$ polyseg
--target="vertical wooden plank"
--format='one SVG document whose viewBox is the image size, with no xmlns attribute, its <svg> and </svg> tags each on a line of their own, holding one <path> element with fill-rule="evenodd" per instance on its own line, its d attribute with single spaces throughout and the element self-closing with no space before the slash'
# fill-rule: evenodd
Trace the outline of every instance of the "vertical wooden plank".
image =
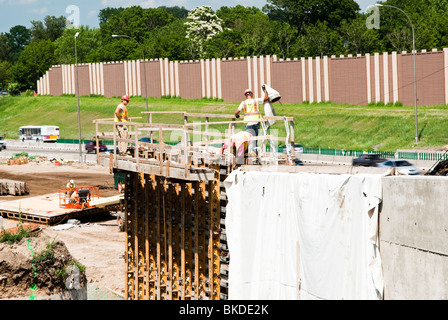
<svg viewBox="0 0 448 320">
<path fill-rule="evenodd" d="M 135 265 L 135 258 L 133 230 L 135 224 L 133 220 L 133 202 L 132 195 L 134 191 L 135 186 L 134 181 L 134 175 L 130 173 L 126 173 L 125 178 L 125 204 L 126 226 L 126 260 L 127 266 L 126 274 L 127 272 L 126 283 L 126 299 L 134 299 L 134 285 L 135 279 L 134 275 Z"/>
<path fill-rule="evenodd" d="M 215 175 L 214 180 L 210 181 L 208 193 L 209 199 L 209 217 L 210 221 L 208 254 L 209 262 L 209 276 L 210 298 L 212 300 L 220 300 L 220 168 L 219 164 L 214 164 L 210 163 L 208 167 L 214 171 Z"/>
<path fill-rule="evenodd" d="M 156 265 L 157 253 L 157 228 L 156 224 L 158 221 L 156 216 L 157 212 L 157 201 L 156 180 L 154 175 L 150 175 L 148 178 L 146 191 L 147 189 L 148 201 L 146 207 L 148 211 L 148 219 L 147 223 L 148 227 L 148 258 L 147 258 L 149 262 L 147 282 L 148 282 L 148 300 L 154 300 L 157 298 L 156 287 L 156 279 L 157 269 Z"/>
<path fill-rule="evenodd" d="M 178 210 L 182 206 L 179 189 L 181 184 L 173 182 L 171 194 L 173 198 L 172 205 L 173 203 L 171 216 L 172 226 L 171 233 L 172 231 L 172 271 L 171 282 L 172 300 L 178 300 L 180 297 L 179 293 L 180 263 L 181 256 L 180 249 L 181 238 L 180 229 L 182 210 Z"/>
<path fill-rule="evenodd" d="M 161 176 L 161 187 L 162 213 L 161 226 L 162 230 L 161 241 L 162 241 L 161 248 L 161 253 L 160 258 L 161 262 L 160 273 L 161 281 L 160 279 L 161 293 L 161 300 L 165 300 L 169 298 L 168 294 L 168 265 L 169 257 L 167 245 L 168 245 L 168 239 L 167 235 L 168 231 L 167 218 L 167 204 L 168 200 L 166 195 L 167 193 L 167 187 L 166 180 Z"/>
<path fill-rule="evenodd" d="M 138 301 L 139 295 L 139 283 L 138 279 L 139 265 L 139 250 L 138 227 L 138 208 L 137 201 L 139 188 L 138 183 L 139 185 L 139 178 L 138 174 L 134 173 L 133 176 L 134 176 L 133 183 L 134 187 L 133 198 L 133 208 L 131 216 L 133 225 L 132 230 L 134 242 L 133 241 L 134 253 L 134 292 L 133 299 Z"/>
<path fill-rule="evenodd" d="M 185 223 L 187 211 L 187 203 L 186 201 L 187 193 L 186 189 L 188 184 L 184 182 L 181 187 L 181 196 L 182 202 L 181 219 L 180 226 L 181 236 L 180 251 L 181 249 L 180 266 L 180 277 L 181 281 L 180 290 L 180 299 L 185 301 L 185 293 L 186 289 L 185 285 L 186 271 L 186 252 L 185 254 L 186 246 L 186 241 L 185 237 L 186 231 L 186 225 Z"/>
<path fill-rule="evenodd" d="M 168 248 L 168 253 L 167 262 L 168 266 L 167 273 L 168 273 L 167 282 L 166 286 L 167 286 L 168 297 L 169 301 L 173 299 L 172 292 L 173 264 L 173 249 L 172 245 L 173 237 L 172 239 L 173 234 L 172 229 L 172 209 L 174 208 L 173 203 L 173 186 L 171 183 L 167 183 L 166 194 L 166 199 L 165 204 L 166 208 L 165 210 L 166 214 L 165 218 L 166 224 L 167 239 L 166 240 Z"/>
<path fill-rule="evenodd" d="M 206 216 L 207 211 L 206 202 L 206 181 L 200 181 L 198 189 L 198 200 L 197 198 L 198 205 L 197 209 L 196 218 L 198 221 L 197 233 L 198 243 L 197 247 L 195 249 L 198 256 L 197 260 L 198 278 L 197 291 L 196 300 L 202 300 L 206 298 L 206 264 L 207 262 L 206 257 L 207 253 L 206 238 L 207 225 Z"/>
<path fill-rule="evenodd" d="M 156 269 L 156 300 L 162 300 L 161 291 L 161 269 L 162 263 L 161 264 L 162 251 L 162 247 L 161 249 L 162 243 L 161 221 L 162 211 L 162 198 L 163 194 L 162 183 L 162 178 L 157 176 L 156 195 L 157 202 L 156 205 L 156 219 L 155 223 L 156 227 L 156 264 L 157 262 Z"/>
<path fill-rule="evenodd" d="M 193 183 L 184 183 L 182 190 L 183 209 L 182 220 L 182 248 L 183 252 L 182 263 L 182 279 L 183 283 L 182 290 L 182 295 L 183 299 L 192 299 L 192 283 L 194 262 L 193 257 L 193 241 L 192 237 L 193 235 L 192 231 L 194 227 L 193 216 L 193 193 L 192 195 Z"/>
</svg>

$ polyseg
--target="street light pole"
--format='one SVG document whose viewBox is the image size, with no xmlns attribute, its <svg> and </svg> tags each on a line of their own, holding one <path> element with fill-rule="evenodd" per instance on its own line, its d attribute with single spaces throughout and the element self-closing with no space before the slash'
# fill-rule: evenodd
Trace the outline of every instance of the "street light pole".
<svg viewBox="0 0 448 320">
<path fill-rule="evenodd" d="M 79 162 L 82 163 L 82 155 L 81 136 L 81 130 L 80 113 L 80 109 L 79 90 L 79 86 L 78 67 L 77 48 L 77 39 L 79 35 L 78 31 L 75 35 L 75 50 L 76 70 L 76 87 L 77 101 L 78 121 L 79 141 Z"/>
<path fill-rule="evenodd" d="M 416 57 L 415 42 L 415 38 L 414 27 L 411 20 L 407 14 L 401 9 L 400 8 L 388 5 L 379 4 L 375 4 L 375 6 L 380 7 L 388 7 L 396 9 L 400 11 L 405 15 L 409 22 L 411 26 L 412 32 L 413 57 L 413 61 L 414 85 L 414 97 L 415 129 L 415 144 L 419 144 L 418 131 L 418 123 L 417 102 L 417 92 L 416 71 Z"/>
<path fill-rule="evenodd" d="M 146 64 L 143 63 L 145 63 L 144 52 L 142 47 L 137 40 L 133 38 L 126 35 L 112 35 L 113 38 L 124 37 L 124 38 L 128 38 L 136 42 L 140 49 L 142 53 L 142 63 L 144 64 L 143 69 L 144 84 L 145 90 L 146 109 L 147 113 L 149 111 L 148 106 L 147 84 L 146 75 Z M 149 123 L 149 114 L 147 114 L 147 123 Z"/>
</svg>

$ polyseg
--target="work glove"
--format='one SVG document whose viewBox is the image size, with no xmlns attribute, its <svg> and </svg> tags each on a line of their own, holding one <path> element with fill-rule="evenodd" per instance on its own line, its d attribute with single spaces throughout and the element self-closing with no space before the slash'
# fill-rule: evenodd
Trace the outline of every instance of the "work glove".
<svg viewBox="0 0 448 320">
<path fill-rule="evenodd" d="M 263 86 L 261 87 L 263 91 L 267 90 L 265 89 L 265 85 L 261 85 Z"/>
<path fill-rule="evenodd" d="M 235 112 L 235 117 L 238 118 L 240 118 L 240 115 L 236 113 Z"/>
</svg>

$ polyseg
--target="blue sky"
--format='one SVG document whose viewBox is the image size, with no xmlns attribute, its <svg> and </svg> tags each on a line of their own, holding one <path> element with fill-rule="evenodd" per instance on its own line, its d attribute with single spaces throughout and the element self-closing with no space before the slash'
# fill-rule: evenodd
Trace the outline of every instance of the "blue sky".
<svg viewBox="0 0 448 320">
<path fill-rule="evenodd" d="M 57 17 L 64 16 L 73 22 L 82 25 L 87 25 L 92 28 L 98 28 L 98 14 L 100 10 L 109 7 L 127 7 L 135 5 L 139 5 L 145 8 L 164 6 L 175 6 L 184 7 L 189 10 L 197 6 L 208 5 L 216 10 L 223 6 L 233 7 L 239 4 L 245 6 L 254 6 L 261 9 L 268 2 L 265 0 L 228 0 L 224 1 L 212 0 L 115 0 L 0 0 L 0 33 L 4 33 L 9 32 L 10 28 L 17 25 L 22 25 L 30 29 L 32 20 L 41 21 L 48 15 Z M 375 4 L 378 0 L 357 0 L 362 12 L 369 6 Z M 75 21 L 75 17 L 80 17 L 76 20 Z"/>
</svg>

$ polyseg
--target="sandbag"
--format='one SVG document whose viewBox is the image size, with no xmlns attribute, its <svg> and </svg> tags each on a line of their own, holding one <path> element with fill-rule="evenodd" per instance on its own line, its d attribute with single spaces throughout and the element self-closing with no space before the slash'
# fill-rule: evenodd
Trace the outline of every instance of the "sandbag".
<svg viewBox="0 0 448 320">
<path fill-rule="evenodd" d="M 268 99 L 264 103 L 264 112 L 265 116 L 276 116 L 275 110 L 273 106 L 273 103 L 279 100 L 280 100 L 281 97 L 278 91 L 277 91 L 266 84 L 264 84 L 265 90 L 266 90 L 268 95 Z M 268 127 L 272 126 L 276 121 L 277 120 L 268 120 L 267 123 Z"/>
</svg>

